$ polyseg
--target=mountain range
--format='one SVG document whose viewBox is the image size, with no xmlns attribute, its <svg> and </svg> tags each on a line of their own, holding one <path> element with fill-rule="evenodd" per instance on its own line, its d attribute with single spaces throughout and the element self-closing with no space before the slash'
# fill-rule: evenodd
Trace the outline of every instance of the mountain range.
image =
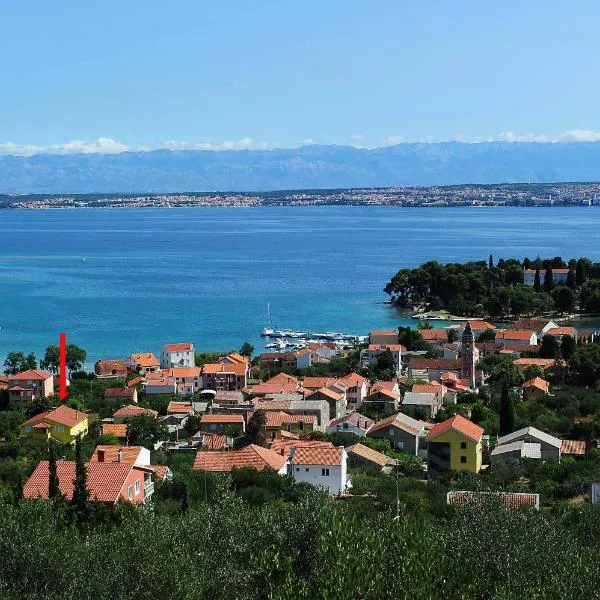
<svg viewBox="0 0 600 600">
<path fill-rule="evenodd" d="M 310 145 L 292 149 L 212 151 L 190 150 L 181 151 L 161 150 L 112 154 L 39 154 L 31 156 L 0 155 L 0 193 L 11 194 L 40 193 L 145 193 L 208 191 L 260 191 L 292 189 L 448 185 L 475 183 L 482 184 L 575 181 L 600 181 L 600 142 L 563 142 L 557 143 L 491 142 L 480 143 L 442 142 L 438 143 L 408 143 L 371 149 L 342 146 Z"/>
</svg>

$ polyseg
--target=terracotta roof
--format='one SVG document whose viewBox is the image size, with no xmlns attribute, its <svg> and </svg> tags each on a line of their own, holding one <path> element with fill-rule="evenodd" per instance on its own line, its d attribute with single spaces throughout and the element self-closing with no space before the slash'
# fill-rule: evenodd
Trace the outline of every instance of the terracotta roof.
<svg viewBox="0 0 600 600">
<path fill-rule="evenodd" d="M 584 456 L 587 450 L 587 442 L 578 440 L 562 440 L 561 451 L 562 454 Z"/>
<path fill-rule="evenodd" d="M 536 331 L 540 331 L 550 322 L 548 319 L 534 318 L 523 318 L 516 320 L 513 324 L 514 329 L 522 329 Z"/>
<path fill-rule="evenodd" d="M 32 426 L 33 429 L 40 429 L 40 430 L 44 429 L 48 429 L 52 427 L 52 425 L 43 421 Z"/>
<path fill-rule="evenodd" d="M 368 350 L 372 352 L 379 351 L 385 351 L 405 353 L 407 350 L 403 345 L 399 344 L 369 344 Z"/>
<path fill-rule="evenodd" d="M 100 375 L 109 374 L 115 374 L 122 373 L 126 374 L 127 371 L 127 367 L 124 361 L 120 360 L 98 360 L 95 364 L 94 369 L 96 373 Z"/>
<path fill-rule="evenodd" d="M 291 440 L 299 440 L 300 438 L 297 434 L 290 432 L 286 430 L 283 430 L 280 432 L 281 438 L 285 438 Z"/>
<path fill-rule="evenodd" d="M 266 423 L 266 427 L 273 428 L 281 427 L 284 425 L 293 425 L 301 423 L 310 423 L 314 424 L 316 420 L 316 415 L 305 415 L 289 414 L 282 411 L 265 411 Z"/>
<path fill-rule="evenodd" d="M 330 377 L 312 377 L 308 376 L 304 377 L 303 384 L 304 388 L 316 389 L 325 388 L 337 381 L 336 378 Z"/>
<path fill-rule="evenodd" d="M 163 376 L 169 377 L 180 378 L 199 378 L 201 374 L 201 367 L 172 367 L 174 368 L 164 369 L 162 372 Z"/>
<path fill-rule="evenodd" d="M 496 326 L 486 321 L 480 320 L 471 320 L 467 322 L 469 323 L 472 330 L 478 330 L 476 331 L 487 330 L 495 330 Z M 464 324 L 459 327 L 463 329 L 467 326 Z"/>
<path fill-rule="evenodd" d="M 530 379 L 522 384 L 522 388 L 534 388 L 542 390 L 544 393 L 548 393 L 549 389 L 549 382 L 537 376 Z"/>
<path fill-rule="evenodd" d="M 90 459 L 90 462 L 102 462 L 98 460 L 98 451 L 104 451 L 104 463 L 119 463 L 118 456 L 119 449 L 121 452 L 121 463 L 135 463 L 137 460 L 143 447 L 141 446 L 129 446 L 107 445 L 98 445 L 95 449 Z"/>
<path fill-rule="evenodd" d="M 21 426 L 39 423 L 41 422 L 50 421 L 64 426 L 70 428 L 87 419 L 88 415 L 84 412 L 75 410 L 65 405 L 61 405 L 55 409 L 50 410 L 34 416 L 21 424 Z"/>
<path fill-rule="evenodd" d="M 196 456 L 194 464 L 194 469 L 215 472 L 229 472 L 234 468 L 252 467 L 258 470 L 273 470 L 277 471 L 286 463 L 286 458 L 279 453 L 252 444 L 240 450 L 222 451 L 199 451 Z"/>
<path fill-rule="evenodd" d="M 415 369 L 423 370 L 427 369 L 446 370 L 459 369 L 463 363 L 459 360 L 449 359 L 429 359 L 411 358 L 408 366 L 410 370 Z"/>
<path fill-rule="evenodd" d="M 263 383 L 253 386 L 249 386 L 243 389 L 243 392 L 252 396 L 263 396 L 267 394 L 284 393 L 292 393 L 296 392 L 298 388 L 296 384 L 292 383 Z"/>
<path fill-rule="evenodd" d="M 354 372 L 352 372 L 339 379 L 343 382 L 349 387 L 356 387 L 361 385 L 368 380 L 364 377 Z"/>
<path fill-rule="evenodd" d="M 87 485 L 90 492 L 90 499 L 105 502 L 115 503 L 133 466 L 129 463 L 101 463 L 94 462 L 86 464 L 87 478 Z M 48 461 L 41 461 L 36 468 L 26 483 L 23 489 L 23 497 L 28 498 L 48 498 L 49 478 L 49 472 Z M 73 481 L 75 477 L 75 461 L 57 461 L 57 472 L 60 490 L 67 499 L 72 499 L 73 491 Z"/>
<path fill-rule="evenodd" d="M 16 385 L 9 388 L 10 393 L 11 392 L 20 391 L 34 391 L 30 388 L 26 388 L 22 386 Z"/>
<path fill-rule="evenodd" d="M 281 385 L 282 384 L 299 386 L 300 383 L 297 377 L 283 373 L 280 373 L 272 377 L 265 382 L 265 384 L 277 384 Z"/>
<path fill-rule="evenodd" d="M 496 341 L 504 339 L 505 340 L 530 340 L 535 333 L 535 332 L 528 330 L 505 330 L 501 331 L 497 331 L 495 336 Z"/>
<path fill-rule="evenodd" d="M 481 439 L 484 429 L 460 415 L 455 415 L 455 416 L 435 425 L 428 433 L 426 439 L 429 440 L 434 438 L 443 433 L 452 429 L 478 443 Z"/>
<path fill-rule="evenodd" d="M 104 398 L 134 398 L 136 394 L 136 390 L 135 387 L 127 387 L 125 388 L 106 388 L 104 392 Z"/>
<path fill-rule="evenodd" d="M 373 433 L 391 426 L 400 429 L 417 437 L 423 429 L 424 425 L 423 422 L 417 420 L 403 413 L 398 413 L 377 422 L 367 432 L 368 437 Z"/>
<path fill-rule="evenodd" d="M 171 401 L 167 408 L 167 413 L 173 414 L 177 414 L 192 413 L 193 411 L 192 407 L 191 402 Z"/>
<path fill-rule="evenodd" d="M 168 466 L 164 465 L 151 465 L 151 467 L 154 471 L 155 475 L 158 480 L 163 480 L 165 477 L 168 471 L 170 470 Z"/>
<path fill-rule="evenodd" d="M 396 461 L 382 453 L 372 449 L 369 447 L 359 443 L 347 447 L 346 450 L 349 456 L 355 455 L 363 459 L 373 463 L 382 468 L 388 465 L 395 465 Z"/>
<path fill-rule="evenodd" d="M 129 356 L 130 361 L 137 366 L 144 368 L 150 368 L 159 367 L 160 363 L 153 353 L 149 352 L 145 353 L 136 353 Z"/>
<path fill-rule="evenodd" d="M 118 438 L 127 438 L 127 424 L 104 423 L 102 426 L 102 435 L 110 435 L 114 436 Z"/>
<path fill-rule="evenodd" d="M 149 415 L 155 418 L 158 416 L 158 412 L 154 410 L 134 405 L 127 405 L 117 410 L 113 415 L 115 417 L 131 417 L 141 415 Z"/>
<path fill-rule="evenodd" d="M 333 444 L 329 442 L 317 440 L 302 440 L 280 439 L 276 439 L 271 442 L 270 449 L 279 454 L 288 458 L 291 452 L 292 448 L 334 448 Z"/>
<path fill-rule="evenodd" d="M 366 396 L 365 400 L 370 401 L 373 397 L 382 395 L 387 397 L 394 401 L 400 400 L 400 394 L 392 390 L 385 388 L 380 388 L 373 390 L 373 388 L 367 396 Z"/>
<path fill-rule="evenodd" d="M 427 384 L 414 384 L 412 387 L 412 392 L 417 393 L 430 393 L 439 394 L 443 390 L 443 386 L 439 382 L 435 381 Z"/>
<path fill-rule="evenodd" d="M 11 381 L 16 381 L 33 380 L 44 381 L 48 379 L 53 376 L 53 373 L 49 371 L 37 370 L 29 370 L 10 376 L 9 379 Z"/>
<path fill-rule="evenodd" d="M 245 365 L 245 364 L 249 363 L 249 358 L 238 353 L 231 353 L 220 359 L 219 362 L 223 361 L 224 360 L 228 360 L 236 363 Z"/>
<path fill-rule="evenodd" d="M 209 363 L 202 366 L 202 373 L 205 374 L 232 373 L 238 376 L 245 376 L 247 373 L 247 364 L 245 363 L 241 364 L 237 363 Z"/>
<path fill-rule="evenodd" d="M 391 392 L 395 391 L 397 385 L 395 381 L 383 380 L 376 380 L 372 385 L 370 389 L 370 393 L 377 392 L 377 391 L 386 390 Z"/>
<path fill-rule="evenodd" d="M 295 465 L 341 465 L 344 448 L 340 447 L 325 448 L 323 447 L 295 447 L 291 455 L 291 463 Z"/>
<path fill-rule="evenodd" d="M 309 399 L 316 395 L 320 395 L 325 396 L 335 401 L 339 401 L 343 399 L 343 395 L 325 387 L 319 389 L 311 392 L 305 395 L 305 399 Z"/>
<path fill-rule="evenodd" d="M 443 329 L 435 328 L 430 329 L 426 329 L 418 330 L 424 340 L 429 342 L 438 341 L 445 342 L 448 340 L 447 331 Z"/>
<path fill-rule="evenodd" d="M 211 423 L 218 424 L 222 423 L 241 424 L 244 422 L 243 415 L 239 414 L 212 414 L 210 415 L 203 415 L 200 419 L 200 424 Z"/>
<path fill-rule="evenodd" d="M 552 328 L 547 331 L 546 334 L 555 336 L 559 336 L 568 335 L 572 337 L 577 337 L 577 332 L 576 328 L 572 327 L 559 327 L 555 328 Z"/>
<path fill-rule="evenodd" d="M 363 415 L 357 411 L 353 411 L 345 416 L 339 418 L 333 419 L 329 422 L 328 427 L 334 427 L 345 424 L 367 430 L 373 425 L 374 425 L 375 421 Z"/>
<path fill-rule="evenodd" d="M 398 330 L 374 330 L 369 333 L 370 336 L 377 335 L 398 335 Z"/>
<path fill-rule="evenodd" d="M 184 343 L 179 343 L 165 344 L 162 350 L 169 352 L 180 352 L 191 351 L 193 348 L 193 344 L 188 342 Z"/>
<path fill-rule="evenodd" d="M 515 366 L 531 366 L 535 365 L 540 366 L 545 369 L 553 367 L 556 363 L 555 359 L 535 358 L 519 358 L 512 361 Z"/>
<path fill-rule="evenodd" d="M 447 500 L 448 504 L 459 504 L 463 505 L 481 502 L 490 497 L 496 497 L 503 506 L 512 508 L 519 507 L 538 507 L 539 502 L 539 498 L 537 494 L 518 493 L 502 492 L 498 493 L 463 491 L 452 491 L 447 493 Z"/>
<path fill-rule="evenodd" d="M 211 434 L 203 434 L 202 442 L 202 446 L 210 450 L 220 450 L 228 447 L 227 436 L 223 435 Z"/>
</svg>

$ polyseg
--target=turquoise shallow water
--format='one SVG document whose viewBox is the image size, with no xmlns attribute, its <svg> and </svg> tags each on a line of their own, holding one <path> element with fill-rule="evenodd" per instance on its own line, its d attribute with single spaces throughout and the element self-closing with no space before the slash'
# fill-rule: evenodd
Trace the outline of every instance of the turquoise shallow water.
<svg viewBox="0 0 600 600">
<path fill-rule="evenodd" d="M 72 341 L 86 348 L 91 359 L 125 356 L 132 351 L 158 351 L 164 341 L 193 340 L 199 349 L 223 350 L 238 347 L 245 339 L 260 345 L 259 330 L 267 324 L 267 301 L 271 306 L 274 323 L 280 327 L 365 333 L 370 329 L 392 327 L 409 321 L 407 315 L 386 304 L 382 288 L 394 271 L 434 258 L 443 262 L 514 256 L 587 256 L 599 261 L 598 229 L 600 212 L 597 208 L 469 208 L 443 209 L 345 206 L 341 207 L 188 208 L 180 209 L 93 209 L 22 211 L 0 211 L 0 359 L 13 348 L 39 353 L 64 330 Z"/>
</svg>

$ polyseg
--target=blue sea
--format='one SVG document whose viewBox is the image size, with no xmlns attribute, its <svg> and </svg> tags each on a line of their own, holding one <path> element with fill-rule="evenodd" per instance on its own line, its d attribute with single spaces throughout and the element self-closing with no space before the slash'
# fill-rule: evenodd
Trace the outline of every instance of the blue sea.
<svg viewBox="0 0 600 600">
<path fill-rule="evenodd" d="M 587 256 L 599 261 L 598 229 L 600 213 L 597 208 L 423 208 L 324 206 L 316 207 L 104 209 L 0 211 L 0 362 L 11 349 L 40 354 L 47 345 L 58 342 L 58 332 L 67 331 L 68 340 L 87 349 L 90 362 L 103 357 L 120 358 L 137 351 L 158 351 L 166 341 L 193 341 L 199 350 L 230 350 L 249 340 L 262 350 L 261 329 L 267 325 L 267 302 L 275 326 L 314 331 L 330 330 L 359 334 L 377 328 L 391 328 L 411 322 L 408 314 L 386 304 L 382 287 L 399 268 L 415 266 L 431 258 L 444 262 L 505 257 Z"/>
</svg>

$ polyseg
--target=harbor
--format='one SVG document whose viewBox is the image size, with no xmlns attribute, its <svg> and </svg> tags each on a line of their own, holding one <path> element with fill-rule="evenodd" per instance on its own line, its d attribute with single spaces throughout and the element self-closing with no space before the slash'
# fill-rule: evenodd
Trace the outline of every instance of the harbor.
<svg viewBox="0 0 600 600">
<path fill-rule="evenodd" d="M 264 346 L 267 349 L 271 349 L 276 351 L 295 350 L 302 349 L 313 343 L 332 343 L 339 347 L 344 347 L 353 346 L 367 342 L 369 336 L 327 331 L 322 333 L 305 331 L 296 331 L 288 329 L 275 329 L 271 327 L 266 327 L 261 330 L 260 336 L 269 340 Z"/>
</svg>

